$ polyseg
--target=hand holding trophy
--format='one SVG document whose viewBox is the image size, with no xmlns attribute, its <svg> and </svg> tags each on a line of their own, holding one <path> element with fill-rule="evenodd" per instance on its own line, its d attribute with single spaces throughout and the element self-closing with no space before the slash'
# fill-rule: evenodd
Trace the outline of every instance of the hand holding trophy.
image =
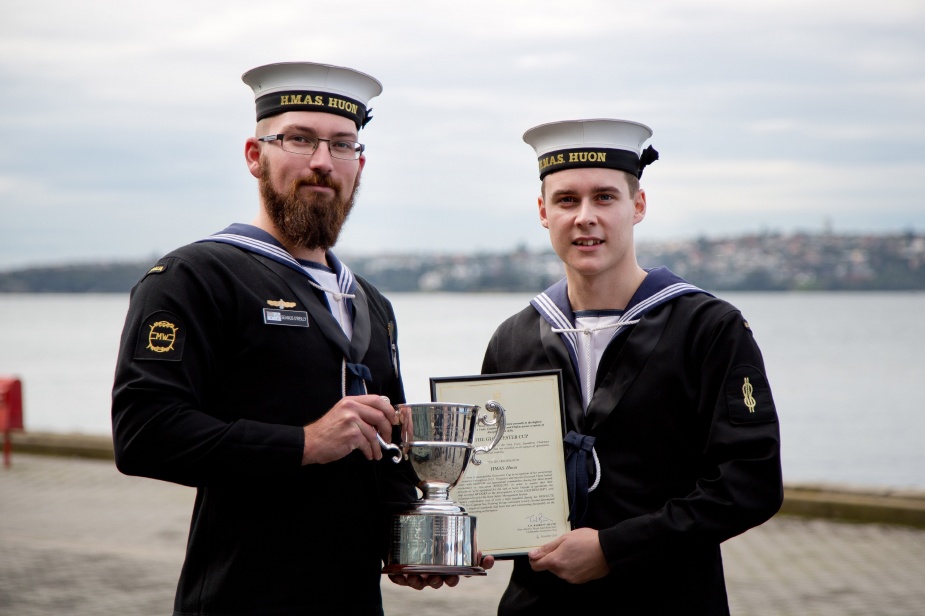
<svg viewBox="0 0 925 616">
<path fill-rule="evenodd" d="M 468 514 L 460 504 L 450 499 L 449 492 L 461 479 L 469 464 L 480 465 L 478 455 L 492 451 L 505 432 L 505 410 L 499 403 L 489 400 L 484 407 L 495 416 L 479 415 L 479 405 L 439 402 L 396 405 L 401 423 L 402 441 L 400 445 L 382 445 L 395 452 L 395 462 L 407 456 L 417 477 L 417 485 L 424 495 L 411 504 L 408 509 L 392 517 L 389 554 L 383 574 L 397 574 L 462 576 L 485 575 L 485 569 L 480 566 L 476 535 L 476 518 Z M 473 447 L 476 424 L 497 427 L 494 437 L 487 447 Z"/>
</svg>

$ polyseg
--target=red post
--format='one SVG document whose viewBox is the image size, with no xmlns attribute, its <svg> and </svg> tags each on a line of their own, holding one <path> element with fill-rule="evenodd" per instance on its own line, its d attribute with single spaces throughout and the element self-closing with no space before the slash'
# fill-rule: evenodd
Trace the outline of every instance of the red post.
<svg viewBox="0 0 925 616">
<path fill-rule="evenodd" d="M 22 396 L 21 382 L 18 378 L 0 376 L 0 431 L 2 431 L 4 440 L 3 447 L 4 467 L 9 468 L 11 463 L 12 445 L 10 432 L 15 429 L 23 430 Z"/>
</svg>

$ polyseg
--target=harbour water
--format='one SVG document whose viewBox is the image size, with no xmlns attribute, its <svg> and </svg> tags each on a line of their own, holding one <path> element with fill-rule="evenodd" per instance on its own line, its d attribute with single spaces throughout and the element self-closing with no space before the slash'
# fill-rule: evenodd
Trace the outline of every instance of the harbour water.
<svg viewBox="0 0 925 616">
<path fill-rule="evenodd" d="M 925 398 L 921 393 L 925 370 L 925 293 L 731 293 L 722 295 L 744 312 L 762 349 L 781 422 L 785 481 L 871 487 L 925 489 Z M 25 429 L 61 433 L 108 434 L 112 378 L 121 329 L 128 301 L 123 294 L 0 294 L 0 376 L 20 378 L 23 385 Z M 484 347 L 498 323 L 528 304 L 531 294 L 396 294 L 390 294 L 398 316 L 401 362 L 408 400 L 429 400 L 429 377 L 478 374 Z"/>
</svg>

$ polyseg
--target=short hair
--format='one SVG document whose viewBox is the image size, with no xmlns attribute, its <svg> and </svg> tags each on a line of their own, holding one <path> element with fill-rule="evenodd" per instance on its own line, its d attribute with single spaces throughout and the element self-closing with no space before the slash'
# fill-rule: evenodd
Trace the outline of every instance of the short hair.
<svg viewBox="0 0 925 616">
<path fill-rule="evenodd" d="M 255 136 L 258 138 L 265 136 L 267 128 L 267 126 L 270 122 L 270 118 L 264 118 L 256 122 Z"/>
<path fill-rule="evenodd" d="M 627 181 L 629 193 L 630 198 L 634 199 L 636 195 L 640 188 L 640 182 L 638 177 L 631 173 L 624 171 Z"/>
</svg>

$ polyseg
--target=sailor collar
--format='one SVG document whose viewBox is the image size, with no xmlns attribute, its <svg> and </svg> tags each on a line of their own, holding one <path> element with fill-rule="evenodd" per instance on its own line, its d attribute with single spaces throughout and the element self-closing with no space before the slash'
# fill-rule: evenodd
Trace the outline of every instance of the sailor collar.
<svg viewBox="0 0 925 616">
<path fill-rule="evenodd" d="M 200 240 L 196 243 L 207 242 L 215 242 L 231 244 L 249 252 L 261 255 L 288 267 L 298 272 L 316 284 L 319 282 L 303 267 L 303 263 L 296 259 L 271 235 L 262 229 L 248 224 L 234 223 L 223 230 Z M 356 293 L 356 282 L 354 276 L 347 266 L 339 261 L 332 251 L 326 251 L 326 258 L 331 268 L 336 275 L 339 292 L 345 295 L 351 295 Z"/>
<path fill-rule="evenodd" d="M 665 267 L 646 269 L 647 275 L 630 300 L 622 316 L 613 327 L 612 340 L 625 328 L 636 323 L 649 311 L 680 295 L 695 293 L 709 293 L 691 284 L 673 273 Z M 577 353 L 578 337 L 574 313 L 568 299 L 567 279 L 563 278 L 532 299 L 530 303 L 539 314 L 556 330 L 566 346 L 577 373 L 578 359 Z"/>
<path fill-rule="evenodd" d="M 221 231 L 198 241 L 197 243 L 212 242 L 230 244 L 252 254 L 259 260 L 269 260 L 284 267 L 277 272 L 292 288 L 319 325 L 324 336 L 343 352 L 341 385 L 343 395 L 357 395 L 367 393 L 367 384 L 373 380 L 368 367 L 361 363 L 370 343 L 370 321 L 367 300 L 348 267 L 340 262 L 330 251 L 326 251 L 326 259 L 336 277 L 339 291 L 345 301 L 345 306 L 348 317 L 353 319 L 352 335 L 349 339 L 345 331 L 323 298 L 316 305 L 305 298 L 293 283 L 298 280 L 297 275 L 325 293 L 335 294 L 332 290 L 322 288 L 308 270 L 317 269 L 317 265 L 306 261 L 304 264 L 290 255 L 281 244 L 265 231 L 251 225 L 236 223 Z M 397 374 L 397 363 L 393 360 Z"/>
<path fill-rule="evenodd" d="M 563 278 L 532 300 L 531 304 L 563 342 L 568 352 L 580 389 L 581 413 L 587 413 L 593 397 L 596 378 L 593 360 L 589 353 L 579 360 L 578 334 L 590 334 L 592 330 L 584 330 L 576 326 L 576 318 L 568 299 L 567 280 Z M 577 427 L 565 435 L 567 455 L 565 464 L 570 506 L 569 520 L 576 526 L 581 526 L 588 506 L 588 494 L 598 487 L 601 474 L 601 468 L 594 446 L 596 437 L 582 433 L 582 421 L 569 411 Z M 626 309 L 616 322 L 600 329 L 613 329 L 608 345 L 626 328 L 639 322 L 648 312 L 678 296 L 695 293 L 707 293 L 677 276 L 664 267 L 645 269 L 647 275 L 628 303 Z M 595 480 L 590 486 L 587 468 L 593 460 L 595 471 Z"/>
</svg>

